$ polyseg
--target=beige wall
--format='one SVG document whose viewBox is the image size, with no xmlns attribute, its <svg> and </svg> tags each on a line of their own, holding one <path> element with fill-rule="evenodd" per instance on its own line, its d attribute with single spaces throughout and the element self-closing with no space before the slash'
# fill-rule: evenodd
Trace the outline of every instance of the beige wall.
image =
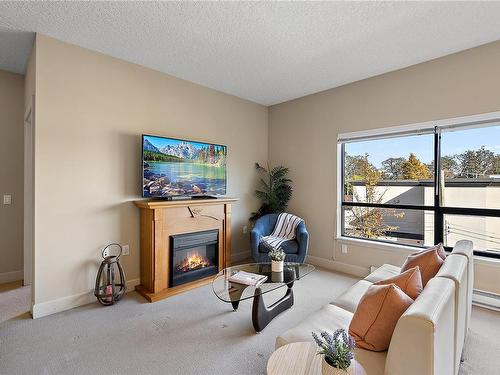
<svg viewBox="0 0 500 375">
<path fill-rule="evenodd" d="M 34 297 L 36 293 L 36 284 L 33 282 L 34 278 L 34 184 L 34 140 L 36 113 L 36 46 L 35 41 L 29 58 L 25 75 L 24 94 L 24 110 L 25 116 L 30 116 L 26 120 L 30 121 L 31 127 L 25 122 L 25 149 L 24 172 L 25 176 L 24 195 L 24 224 L 23 228 L 24 234 L 24 266 L 25 284 L 31 284 L 31 312 L 33 305 Z"/>
<path fill-rule="evenodd" d="M 29 58 L 25 75 L 24 94 L 24 104 L 26 110 L 31 104 L 32 97 L 35 96 L 36 90 L 36 36 L 35 38 L 33 47 Z"/>
<path fill-rule="evenodd" d="M 337 193 L 336 178 L 336 139 L 338 133 L 358 131 L 496 111 L 500 110 L 500 42 L 496 42 L 428 62 L 270 107 L 269 112 L 269 152 L 272 165 L 281 163 L 291 168 L 291 176 L 295 183 L 294 197 L 290 206 L 292 210 L 306 219 L 311 234 L 310 255 L 346 264 L 346 269 L 357 269 L 360 273 L 368 272 L 369 266 L 385 263 L 402 263 L 408 251 L 403 250 L 389 250 L 373 246 L 366 247 L 347 243 L 347 255 L 341 252 L 341 242 L 335 240 L 336 232 Z M 478 268 L 476 286 L 500 293 L 500 273 L 497 267 Z"/>
<path fill-rule="evenodd" d="M 12 279 L 22 279 L 23 261 L 23 158 L 24 147 L 23 138 L 24 108 L 23 104 L 24 86 L 24 76 L 4 71 L 0 71 L 0 159 L 1 163 L 0 172 L 0 282 L 12 281 Z M 3 205 L 3 194 L 12 194 L 12 205 Z"/>
<path fill-rule="evenodd" d="M 130 256 L 122 258 L 128 280 L 139 278 L 139 211 L 131 202 L 141 197 L 140 162 L 141 134 L 146 133 L 220 143 L 228 145 L 228 195 L 240 198 L 232 214 L 233 253 L 249 252 L 249 237 L 241 232 L 250 214 L 259 204 L 253 196 L 256 180 L 254 162 L 266 162 L 268 146 L 268 112 L 266 107 L 184 81 L 164 74 L 46 37 L 38 34 L 36 45 L 36 164 L 35 249 L 36 259 L 35 280 L 37 291 L 35 298 L 37 304 L 88 292 L 93 286 L 102 246 L 112 241 L 130 245 Z"/>
</svg>

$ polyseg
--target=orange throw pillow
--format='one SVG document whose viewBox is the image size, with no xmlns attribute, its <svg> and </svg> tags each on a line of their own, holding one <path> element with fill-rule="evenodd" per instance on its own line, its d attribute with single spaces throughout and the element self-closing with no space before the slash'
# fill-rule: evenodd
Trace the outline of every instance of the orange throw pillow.
<svg viewBox="0 0 500 375">
<path fill-rule="evenodd" d="M 401 269 L 401 272 L 404 272 L 409 269 L 417 266 L 419 267 L 422 280 L 422 285 L 424 288 L 428 281 L 435 276 L 444 262 L 443 258 L 439 254 L 439 245 L 430 249 L 412 254 L 406 260 Z"/>
<path fill-rule="evenodd" d="M 383 280 L 374 283 L 374 285 L 381 285 L 394 284 L 397 286 L 412 299 L 415 300 L 419 295 L 422 291 L 422 280 L 419 268 L 418 266 L 407 270 L 396 276 Z"/>
<path fill-rule="evenodd" d="M 349 334 L 354 338 L 357 347 L 373 351 L 383 351 L 388 349 L 396 325 L 400 317 L 414 301 L 393 283 L 388 285 L 374 285 L 370 286 L 360 301 L 351 321 L 349 328 Z"/>
</svg>

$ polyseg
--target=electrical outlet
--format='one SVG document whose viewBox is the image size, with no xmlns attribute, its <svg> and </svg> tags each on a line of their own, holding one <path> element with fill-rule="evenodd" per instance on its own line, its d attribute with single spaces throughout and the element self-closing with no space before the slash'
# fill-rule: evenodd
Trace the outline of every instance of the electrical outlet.
<svg viewBox="0 0 500 375">
<path fill-rule="evenodd" d="M 12 201 L 12 199 L 11 195 L 3 195 L 3 204 L 6 205 L 11 205 Z"/>
<path fill-rule="evenodd" d="M 343 254 L 347 254 L 348 252 L 347 246 L 346 244 L 342 244 L 341 247 L 341 251 Z"/>
<path fill-rule="evenodd" d="M 130 254 L 129 247 L 128 243 L 127 245 L 123 245 L 122 248 L 122 255 L 127 256 Z"/>
<path fill-rule="evenodd" d="M 248 226 L 246 225 L 244 225 L 242 229 L 243 234 L 247 234 L 248 232 Z"/>
</svg>

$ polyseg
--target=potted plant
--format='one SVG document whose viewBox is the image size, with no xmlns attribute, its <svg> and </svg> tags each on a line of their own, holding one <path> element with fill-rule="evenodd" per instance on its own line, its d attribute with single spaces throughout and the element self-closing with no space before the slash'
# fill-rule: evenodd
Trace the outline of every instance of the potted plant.
<svg viewBox="0 0 500 375">
<path fill-rule="evenodd" d="M 355 343 L 352 337 L 346 333 L 345 329 L 337 329 L 332 335 L 325 331 L 321 331 L 320 336 L 313 332 L 312 335 L 319 348 L 318 354 L 322 355 L 322 375 L 341 375 L 352 374 L 354 373 L 352 363 L 354 356 L 353 350 L 354 352 Z"/>
<path fill-rule="evenodd" d="M 264 168 L 256 162 L 255 166 L 258 172 L 262 177 L 260 180 L 259 189 L 255 191 L 256 196 L 261 202 L 261 206 L 257 212 L 253 212 L 250 219 L 253 223 L 259 218 L 267 214 L 285 212 L 289 201 L 292 195 L 292 180 L 288 178 L 289 169 L 283 166 L 277 166 L 273 168 L 268 167 Z"/>
<path fill-rule="evenodd" d="M 272 272 L 282 272 L 283 270 L 284 260 L 286 256 L 285 252 L 280 248 L 273 248 L 269 251 L 268 255 L 271 260 L 271 266 Z"/>
</svg>

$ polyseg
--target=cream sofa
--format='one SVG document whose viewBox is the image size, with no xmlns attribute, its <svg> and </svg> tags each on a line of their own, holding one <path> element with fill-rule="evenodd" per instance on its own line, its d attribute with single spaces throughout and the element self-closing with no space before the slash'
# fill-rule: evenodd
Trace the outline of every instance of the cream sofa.
<svg viewBox="0 0 500 375">
<path fill-rule="evenodd" d="M 363 366 L 369 375 L 450 375 L 458 373 L 462 351 L 470 321 L 472 300 L 473 266 L 473 250 L 471 241 L 459 241 L 447 257 L 438 274 L 428 282 L 422 293 L 399 319 L 392 337 L 388 352 L 375 352 L 356 348 L 355 357 Z M 312 341 L 311 333 L 323 330 L 333 331 L 338 328 L 348 329 L 353 314 L 362 296 L 372 283 L 399 274 L 401 269 L 393 265 L 384 264 L 333 301 L 295 327 L 276 338 L 276 348 L 292 342 Z"/>
</svg>

